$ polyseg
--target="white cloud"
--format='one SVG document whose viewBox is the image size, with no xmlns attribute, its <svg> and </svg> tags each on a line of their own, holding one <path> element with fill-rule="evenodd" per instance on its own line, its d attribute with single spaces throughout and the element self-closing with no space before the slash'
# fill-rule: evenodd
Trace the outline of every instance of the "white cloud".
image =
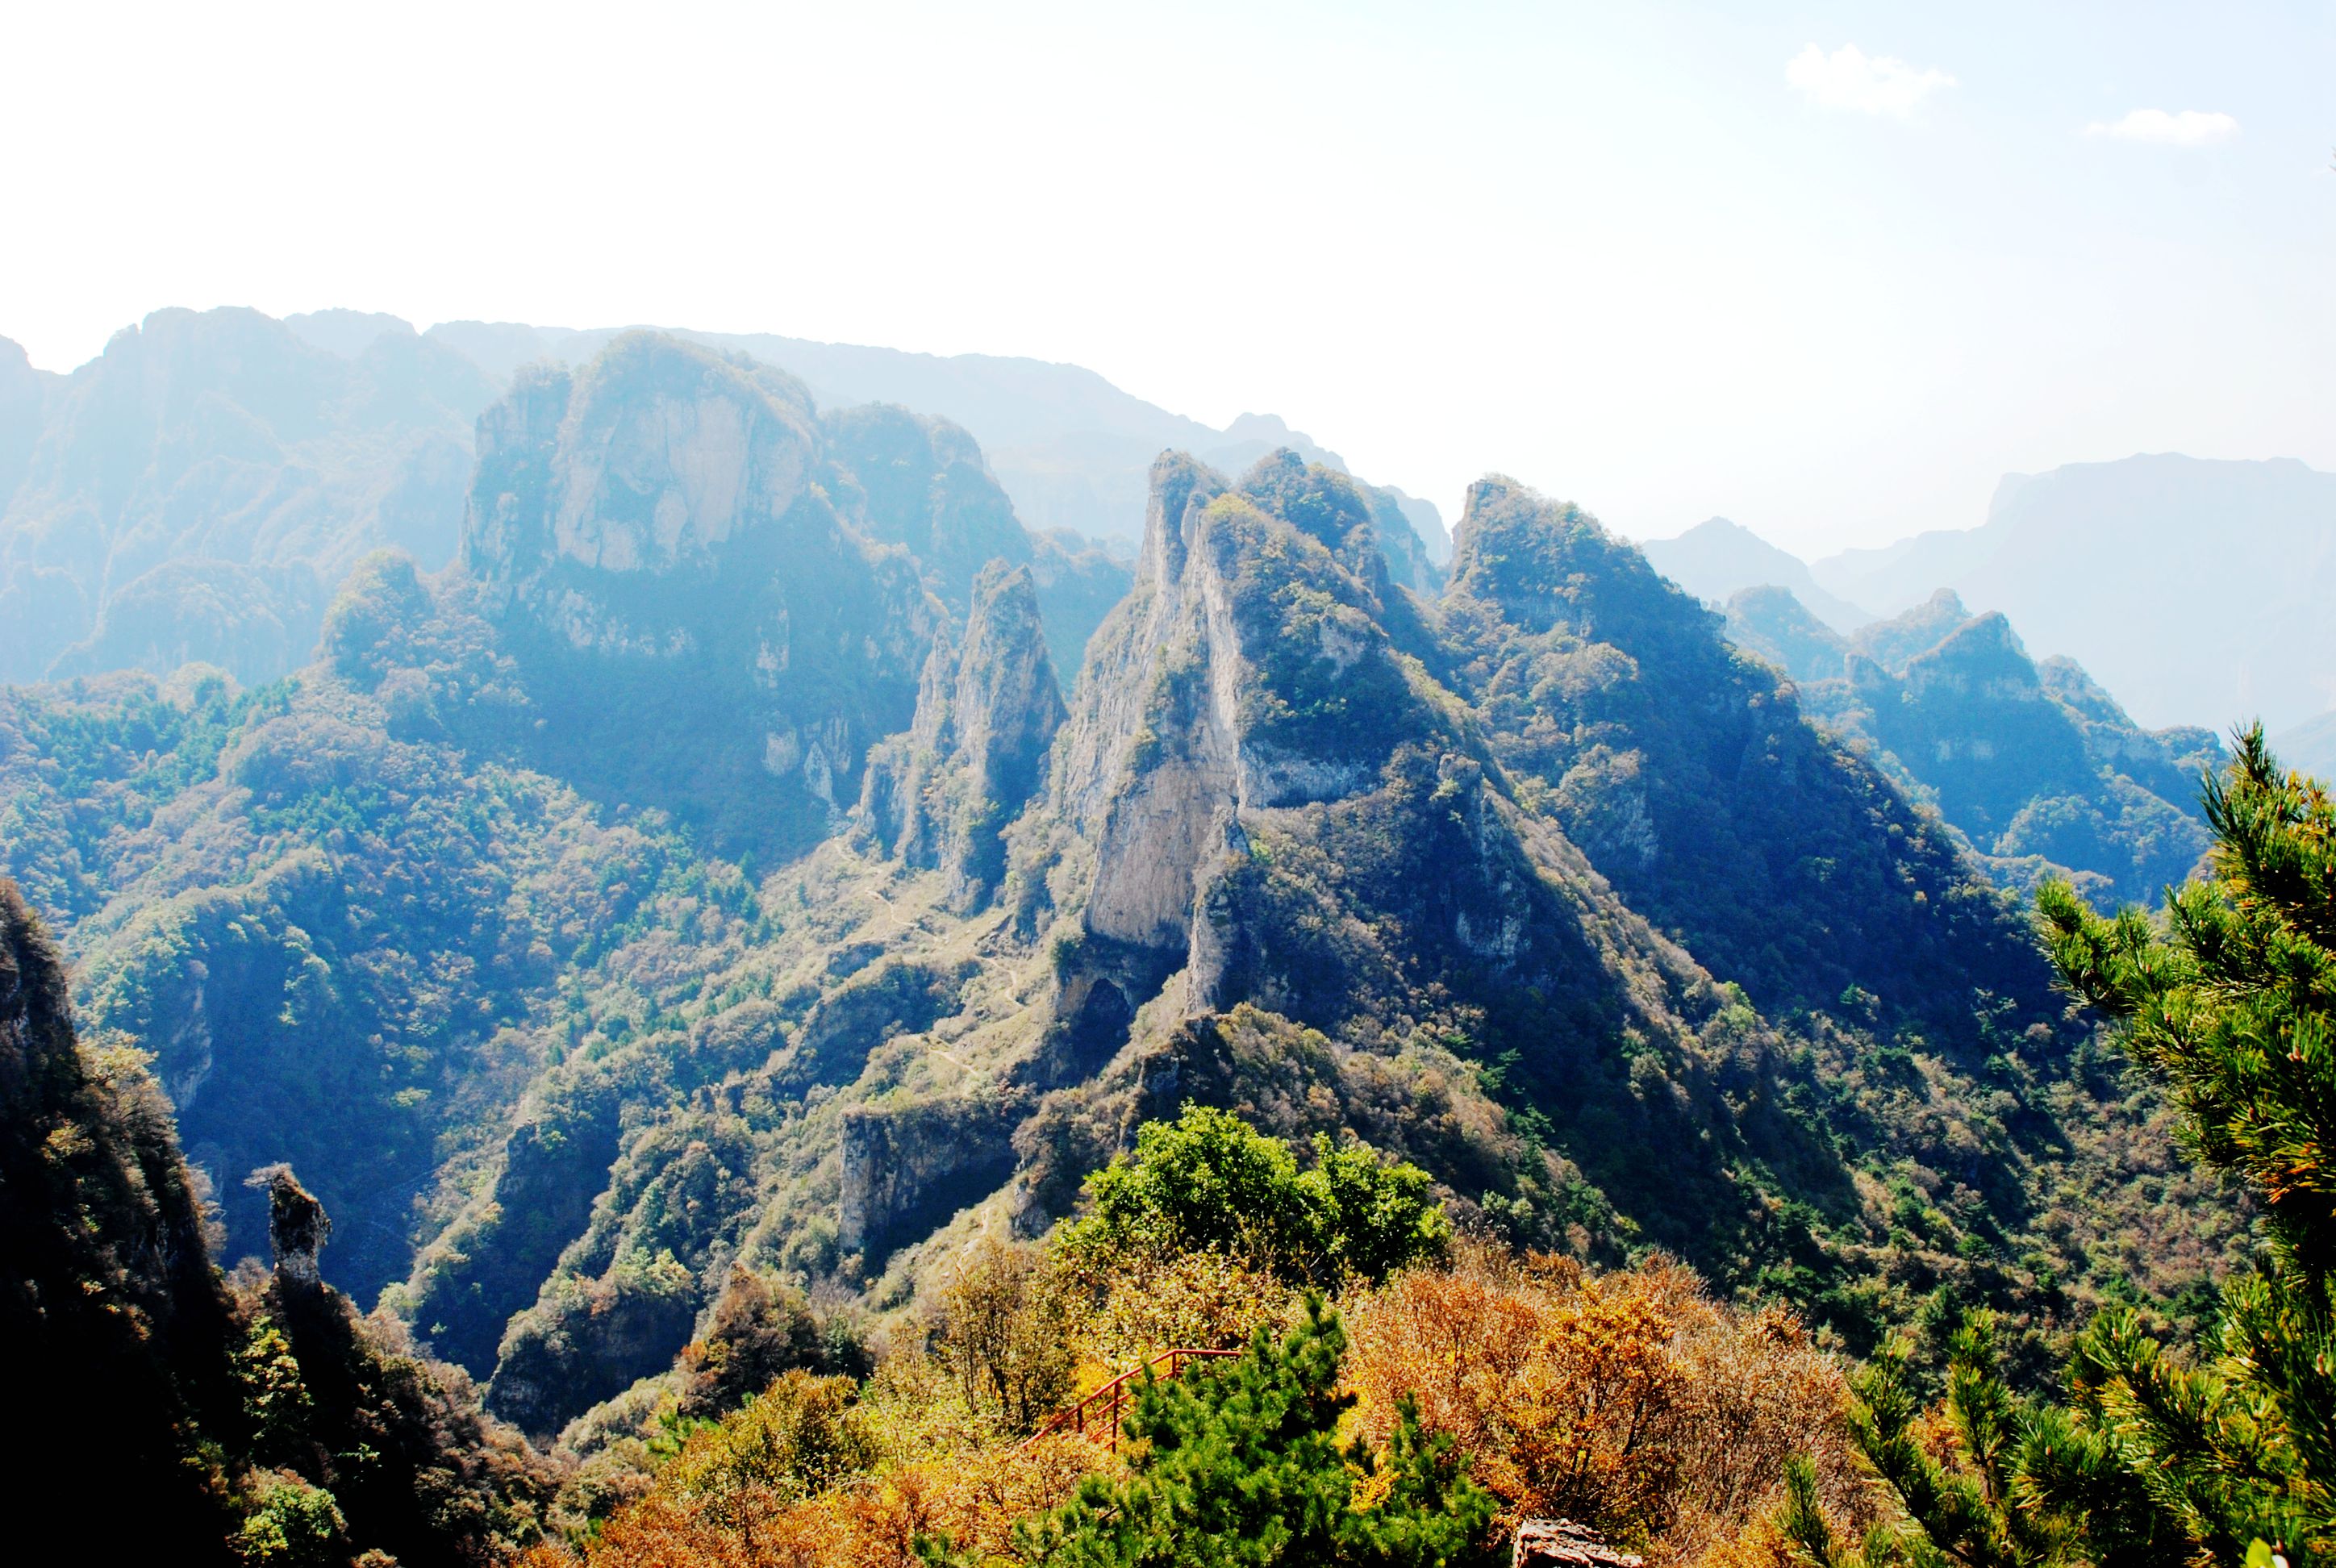
<svg viewBox="0 0 2336 1568">
<path fill-rule="evenodd" d="M 2198 146 L 2227 141 L 2238 134 L 2239 123 L 2228 114 L 2191 110 L 2174 114 L 2159 109 L 2136 109 L 2115 122 L 2094 122 L 2086 127 L 2086 134 L 2168 145 Z"/>
<path fill-rule="evenodd" d="M 1867 55 L 1854 44 L 1846 44 L 1829 55 L 1813 43 L 1786 64 L 1787 83 L 1811 101 L 1825 107 L 1907 118 L 1922 99 L 1937 89 L 1956 85 L 1953 76 L 1935 70 L 1920 70 L 1895 57 Z"/>
</svg>

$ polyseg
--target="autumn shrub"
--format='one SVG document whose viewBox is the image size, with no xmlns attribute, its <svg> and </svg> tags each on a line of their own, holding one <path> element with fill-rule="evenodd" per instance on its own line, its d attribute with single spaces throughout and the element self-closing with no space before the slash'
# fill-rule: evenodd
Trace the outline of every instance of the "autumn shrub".
<svg viewBox="0 0 2336 1568">
<path fill-rule="evenodd" d="M 1108 1273 L 1081 1329 L 1085 1349 L 1107 1374 L 1130 1371 L 1166 1350 L 1182 1348 L 1239 1349 L 1259 1330 L 1288 1318 L 1297 1296 L 1279 1281 L 1220 1251 L 1134 1254 Z"/>
<path fill-rule="evenodd" d="M 1056 1409 L 1071 1390 L 1076 1357 L 1072 1343 L 1073 1302 L 1071 1283 L 1045 1253 L 1034 1247 L 984 1237 L 957 1260 L 939 1292 L 934 1339 L 967 1409 L 1010 1432 L 1027 1433 Z"/>
<path fill-rule="evenodd" d="M 684 1349 L 681 1359 L 682 1386 L 679 1407 L 683 1416 L 707 1417 L 739 1407 L 791 1368 L 829 1375 L 864 1376 L 869 1369 L 866 1351 L 840 1318 L 821 1319 L 799 1291 L 758 1272 L 734 1265 L 705 1333 Z"/>
<path fill-rule="evenodd" d="M 1060 1507 L 1085 1476 L 1116 1467 L 1105 1449 L 1075 1436 L 1060 1435 L 1021 1444 L 996 1444 L 942 1459 L 924 1459 L 854 1478 L 812 1497 L 781 1505 L 771 1494 L 756 1494 L 750 1510 L 720 1505 L 665 1473 L 642 1500 L 621 1511 L 580 1548 L 540 1548 L 528 1559 L 524 1568 L 571 1568 L 580 1561 L 593 1568 L 915 1568 L 920 1542 L 948 1539 L 981 1562 L 1009 1553 L 1015 1524 Z"/>
<path fill-rule="evenodd" d="M 1355 1347 L 1348 1370 L 1367 1431 L 1390 1432 L 1403 1400 L 1416 1400 L 1426 1429 L 1450 1437 L 1500 1505 L 1504 1524 L 1529 1515 L 1581 1519 L 1666 1563 L 1698 1562 L 1766 1514 L 1778 1491 L 1784 1461 L 1795 1453 L 1815 1453 L 1826 1495 L 1846 1515 L 1858 1513 L 1858 1485 L 1849 1456 L 1842 1376 L 1786 1311 L 1735 1310 L 1712 1300 L 1691 1271 L 1664 1261 L 1597 1276 L 1567 1261 L 1466 1247 L 1450 1268 L 1408 1270 L 1350 1305 Z"/>
</svg>

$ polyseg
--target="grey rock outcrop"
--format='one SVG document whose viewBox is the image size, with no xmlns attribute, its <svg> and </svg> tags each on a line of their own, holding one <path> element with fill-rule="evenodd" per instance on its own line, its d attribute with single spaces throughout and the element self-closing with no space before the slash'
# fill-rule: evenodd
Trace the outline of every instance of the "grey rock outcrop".
<svg viewBox="0 0 2336 1568">
<path fill-rule="evenodd" d="M 866 748 L 911 721 L 918 677 L 943 616 L 906 553 L 864 537 L 814 481 L 821 461 L 812 407 L 801 386 L 779 373 L 652 333 L 622 336 L 581 372 L 536 366 L 479 423 L 479 463 L 465 523 L 462 557 L 486 609 L 525 668 L 552 765 L 608 794 L 670 810 L 737 850 L 795 852 L 833 830 L 858 793 Z"/>
<path fill-rule="evenodd" d="M 942 869 L 949 880 L 949 907 L 966 913 L 987 905 L 1005 877 L 1005 830 L 1042 786 L 1048 748 L 1066 712 L 1047 651 L 1030 570 L 993 560 L 972 584 L 970 608 L 961 646 L 937 638 L 921 678 L 915 721 L 908 735 L 887 741 L 869 763 L 858 816 L 878 846 L 914 866 Z"/>
<path fill-rule="evenodd" d="M 1181 453 L 1159 461 L 1136 588 L 1091 648 L 1091 673 L 1054 778 L 1056 807 L 1095 840 L 1095 873 L 1085 910 L 1087 929 L 1109 940 L 1155 948 L 1182 946 L 1190 933 L 1196 873 L 1224 840 L 1218 816 L 1343 800 L 1369 790 L 1396 745 L 1442 727 L 1410 689 L 1381 619 L 1390 589 L 1371 496 L 1356 481 L 1280 451 L 1265 458 L 1237 485 Z"/>
<path fill-rule="evenodd" d="M 845 1251 L 881 1255 L 901 1240 L 920 1236 L 963 1205 L 968 1195 L 993 1191 L 1014 1169 L 1013 1132 L 1031 1106 L 1011 1095 L 935 1100 L 899 1106 L 856 1106 L 846 1112 L 842 1121 L 842 1185 L 838 1242 Z"/>
</svg>

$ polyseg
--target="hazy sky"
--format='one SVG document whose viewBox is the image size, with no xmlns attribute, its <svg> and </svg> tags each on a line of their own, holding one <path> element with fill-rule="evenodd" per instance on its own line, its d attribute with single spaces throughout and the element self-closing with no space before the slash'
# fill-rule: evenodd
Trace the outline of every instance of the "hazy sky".
<svg viewBox="0 0 2336 1568">
<path fill-rule="evenodd" d="M 1285 5 L 516 6 L 9 6 L 0 19 L 0 330 L 59 370 L 93 355 L 112 330 L 162 305 L 357 308 L 583 326 L 639 321 L 1077 362 L 1165 406 L 1221 424 L 1246 408 L 1279 412 L 1374 477 L 1451 505 L 1476 473 L 1496 468 L 1590 506 L 1627 534 L 1664 535 L 1721 511 L 1804 553 L 1979 521 L 2000 472 L 2157 450 L 2336 463 L 2335 23 L 2327 5 Z"/>
</svg>

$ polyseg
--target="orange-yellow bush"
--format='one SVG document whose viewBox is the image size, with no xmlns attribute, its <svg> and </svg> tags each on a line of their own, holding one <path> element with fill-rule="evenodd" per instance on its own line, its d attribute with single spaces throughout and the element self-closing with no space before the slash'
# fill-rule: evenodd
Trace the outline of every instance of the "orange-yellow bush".
<svg viewBox="0 0 2336 1568">
<path fill-rule="evenodd" d="M 1404 1271 L 1341 1302 L 1351 1337 L 1343 1376 L 1360 1398 L 1354 1419 L 1374 1446 L 1387 1443 L 1400 1399 L 1415 1398 L 1426 1427 L 1452 1437 L 1504 1516 L 1565 1515 L 1594 1524 L 1661 1564 L 1719 1568 L 1781 1568 L 1789 1559 L 1772 1523 L 1786 1459 L 1805 1452 L 1816 1463 L 1823 1506 L 1844 1530 L 1861 1530 L 1873 1506 L 1850 1456 L 1843 1375 L 1786 1311 L 1740 1310 L 1711 1300 L 1692 1271 L 1668 1261 L 1594 1276 L 1570 1261 L 1463 1244 L 1449 1263 Z M 1071 1391 L 1059 1369 L 1072 1357 L 1099 1374 L 1173 1344 L 1227 1344 L 1290 1309 L 1289 1290 L 1212 1253 L 1124 1259 L 1076 1303 L 1035 1252 L 993 1249 L 970 1254 L 950 1281 L 931 1349 L 902 1341 L 864 1385 L 793 1371 L 718 1425 L 695 1430 L 638 1499 L 621 1507 L 583 1551 L 590 1568 L 910 1568 L 919 1536 L 946 1535 L 980 1554 L 1011 1558 L 1011 1525 L 1059 1506 L 1085 1473 L 1118 1463 L 1099 1443 L 1064 1434 L 1021 1445 L 1012 1434 Z M 1017 1380 L 1024 1367 L 1045 1369 L 1045 1380 Z M 540 1568 L 575 1560 L 545 1552 Z"/>
<path fill-rule="evenodd" d="M 1136 1254 L 1113 1273 L 1082 1329 L 1088 1352 L 1108 1376 L 1133 1370 L 1159 1353 L 1179 1348 L 1237 1349 L 1246 1344 L 1259 1328 L 1277 1324 L 1289 1315 L 1294 1298 L 1288 1286 L 1220 1251 L 1202 1251 L 1162 1255 Z"/>
<path fill-rule="evenodd" d="M 1839 1371 L 1783 1310 L 1742 1311 L 1712 1301 L 1692 1271 L 1667 1261 L 1594 1277 L 1567 1261 L 1466 1249 L 1451 1269 L 1410 1271 L 1350 1304 L 1353 1346 L 1348 1370 L 1367 1427 L 1380 1436 L 1403 1395 L 1416 1398 L 1428 1428 L 1450 1434 L 1472 1460 L 1472 1475 L 1501 1500 L 1505 1522 L 1527 1515 L 1572 1516 L 1641 1546 L 1656 1563 L 1698 1563 L 1749 1529 L 1778 1495 L 1784 1460 L 1800 1451 L 1815 1458 L 1826 1500 L 1846 1518 L 1860 1514 L 1860 1487 L 1848 1454 L 1845 1388 Z"/>
<path fill-rule="evenodd" d="M 945 1462 L 922 1461 L 857 1479 L 803 1501 L 780 1505 L 774 1493 L 755 1493 L 746 1507 L 734 1495 L 720 1507 L 661 1476 L 647 1496 L 612 1518 L 582 1554 L 590 1568 L 915 1568 L 917 1538 L 941 1535 L 983 1553 L 1005 1553 L 1013 1523 L 1061 1505 L 1084 1475 L 1114 1462 L 1102 1447 L 1075 1436 L 1048 1436 L 1025 1446 L 1002 1444 Z M 522 1568 L 572 1568 L 578 1558 L 557 1549 L 539 1548 Z"/>
</svg>

